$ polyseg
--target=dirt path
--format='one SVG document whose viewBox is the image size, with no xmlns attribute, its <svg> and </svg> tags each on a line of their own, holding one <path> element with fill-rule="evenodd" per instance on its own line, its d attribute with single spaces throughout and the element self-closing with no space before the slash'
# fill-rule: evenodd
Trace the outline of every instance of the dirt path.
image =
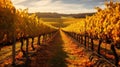
<svg viewBox="0 0 120 67">
<path fill-rule="evenodd" d="M 35 56 L 35 57 L 32 58 L 32 61 L 30 65 L 32 67 L 85 67 L 89 65 L 90 64 L 88 58 L 87 54 L 84 53 L 84 51 L 83 47 L 79 47 L 78 45 L 80 45 L 70 37 L 61 31 L 59 31 L 53 40 L 54 41 L 52 41 L 47 44 L 41 45 L 41 46 L 38 50 Z"/>
<path fill-rule="evenodd" d="M 33 67 L 67 67 L 64 60 L 67 56 L 67 55 L 63 49 L 63 44 L 62 46 L 63 42 L 61 38 L 60 32 L 58 32 L 54 39 L 55 40 L 53 40 L 47 44 L 42 44 L 38 50 L 36 54 L 36 57 L 34 58 L 32 58 L 33 63 L 32 61 L 31 65 Z"/>
<path fill-rule="evenodd" d="M 63 47 L 64 45 L 64 51 L 67 53 L 68 57 L 66 59 L 67 64 L 66 62 L 67 66 L 68 67 L 87 67 L 91 65 L 91 62 L 89 61 L 88 54 L 84 48 L 83 46 L 79 46 L 81 45 L 72 38 L 61 31 L 62 40 L 64 41 Z"/>
</svg>

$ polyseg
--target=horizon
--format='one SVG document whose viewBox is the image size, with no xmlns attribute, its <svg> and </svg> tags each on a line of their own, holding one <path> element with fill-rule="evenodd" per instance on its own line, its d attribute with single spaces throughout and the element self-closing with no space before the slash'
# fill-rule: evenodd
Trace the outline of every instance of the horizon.
<svg viewBox="0 0 120 67">
<path fill-rule="evenodd" d="M 63 13 L 51 12 L 33 12 L 33 13 L 37 13 L 48 14 L 46 13 L 55 14 L 63 14 L 67 15 L 74 14 L 88 14 L 86 13 L 72 13 L 68 14 L 70 13 L 66 14 L 68 13 Z M 95 12 L 89 12 L 92 13 L 97 13 Z M 32 12 L 30 13 L 32 14 Z"/>
</svg>

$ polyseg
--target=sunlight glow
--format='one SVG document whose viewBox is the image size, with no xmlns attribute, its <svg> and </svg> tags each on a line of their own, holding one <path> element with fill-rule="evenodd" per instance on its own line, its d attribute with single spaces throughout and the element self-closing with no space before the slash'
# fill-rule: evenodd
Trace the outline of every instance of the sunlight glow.
<svg viewBox="0 0 120 67">
<path fill-rule="evenodd" d="M 85 5 L 84 7 L 85 4 L 81 4 L 71 3 L 73 4 L 69 3 L 63 3 L 63 1 L 61 0 L 57 0 L 53 2 L 53 0 L 34 0 L 36 1 L 32 0 L 27 1 L 29 0 L 19 0 L 21 1 L 17 0 L 12 0 L 12 1 L 14 5 L 17 9 L 21 8 L 22 9 L 28 8 L 30 13 L 37 12 L 51 12 L 64 13 L 68 14 L 73 13 L 71 14 L 76 13 L 86 13 L 95 12 L 97 11 L 93 8 L 85 8 Z M 103 8 L 105 7 L 102 5 L 96 5 Z"/>
</svg>

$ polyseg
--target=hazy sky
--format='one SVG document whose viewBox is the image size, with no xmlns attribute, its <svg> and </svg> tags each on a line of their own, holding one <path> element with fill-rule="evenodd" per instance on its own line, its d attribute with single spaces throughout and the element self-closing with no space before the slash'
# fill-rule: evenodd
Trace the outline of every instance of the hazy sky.
<svg viewBox="0 0 120 67">
<path fill-rule="evenodd" d="M 93 8 L 96 6 L 100 6 L 98 7 L 104 8 L 104 1 L 106 0 L 12 0 L 13 3 L 16 8 L 22 8 L 20 9 L 28 8 L 29 10 L 29 12 L 51 12 L 64 13 L 68 14 L 73 13 L 84 13 L 89 12 L 93 12 L 97 11 Z"/>
</svg>

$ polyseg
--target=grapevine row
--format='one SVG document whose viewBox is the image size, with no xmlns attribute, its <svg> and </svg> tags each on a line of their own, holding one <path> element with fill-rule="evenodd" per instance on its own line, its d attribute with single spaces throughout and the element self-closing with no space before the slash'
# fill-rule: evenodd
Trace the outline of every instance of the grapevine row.
<svg viewBox="0 0 120 67">
<path fill-rule="evenodd" d="M 16 9 L 13 5 L 10 0 L 1 0 L 0 3 L 0 48 L 5 45 L 13 44 L 12 45 L 13 65 L 15 64 L 15 47 L 16 47 L 15 45 L 17 41 L 20 41 L 21 43 L 21 49 L 23 53 L 26 57 L 28 60 L 28 51 L 29 39 L 32 38 L 32 45 L 31 45 L 34 51 L 34 49 L 35 49 L 33 45 L 34 39 L 36 37 L 38 37 L 38 43 L 40 46 L 40 39 L 42 38 L 40 38 L 42 35 L 43 39 L 43 40 L 48 39 L 50 39 L 57 30 L 57 28 L 47 24 L 43 23 L 43 21 L 38 18 L 35 14 L 31 14 L 31 16 L 28 12 L 28 9 L 23 9 L 25 10 L 20 9 Z M 23 43 L 25 39 L 26 41 L 26 51 L 24 51 L 22 47 L 23 47 Z"/>
<path fill-rule="evenodd" d="M 99 40 L 97 51 L 98 54 L 101 54 L 101 52 L 100 52 L 102 48 L 102 43 L 106 43 L 109 44 L 110 48 L 109 50 L 113 52 L 115 59 L 114 57 L 115 61 L 115 65 L 118 66 L 119 58 L 119 53 L 118 53 L 115 51 L 120 49 L 120 3 L 118 2 L 114 2 L 110 1 L 109 3 L 107 2 L 105 2 L 106 8 L 104 9 L 102 9 L 98 7 L 95 8 L 99 11 L 97 13 L 92 16 L 88 16 L 84 19 L 77 23 L 69 25 L 68 27 L 62 29 L 67 32 L 68 32 L 79 39 L 81 39 L 81 41 L 82 43 L 84 39 L 84 43 L 85 47 L 87 46 L 86 41 L 88 40 L 86 39 L 91 40 L 91 49 L 93 50 L 96 48 L 93 46 L 96 46 L 92 43 L 95 43 L 92 41 L 97 40 Z M 85 37 L 80 37 L 80 36 L 84 36 Z M 108 46 L 107 48 L 109 48 Z"/>
</svg>

